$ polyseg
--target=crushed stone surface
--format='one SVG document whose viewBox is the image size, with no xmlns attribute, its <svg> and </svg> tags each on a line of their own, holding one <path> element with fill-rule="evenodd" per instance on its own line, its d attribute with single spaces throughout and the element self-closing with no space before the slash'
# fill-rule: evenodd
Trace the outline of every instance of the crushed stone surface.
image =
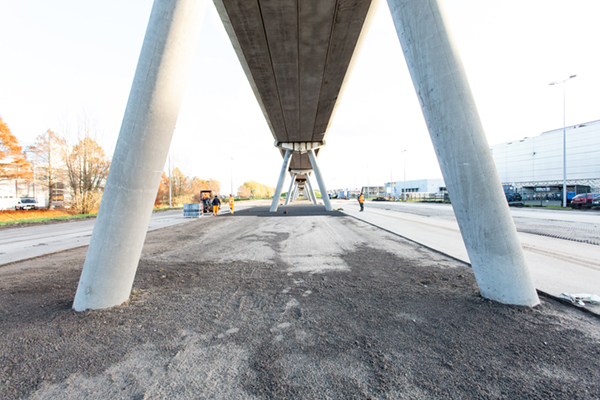
<svg viewBox="0 0 600 400">
<path fill-rule="evenodd" d="M 544 297 L 536 308 L 508 306 L 480 298 L 472 271 L 462 264 L 343 214 L 320 212 L 318 207 L 290 207 L 274 215 L 264 206 L 163 229 L 148 234 L 129 303 L 109 309 L 78 313 L 70 309 L 87 249 L 77 249 L 0 268 L 0 398 L 5 399 L 197 399 L 265 399 L 278 398 L 357 399 L 600 399 L 600 319 Z"/>
</svg>

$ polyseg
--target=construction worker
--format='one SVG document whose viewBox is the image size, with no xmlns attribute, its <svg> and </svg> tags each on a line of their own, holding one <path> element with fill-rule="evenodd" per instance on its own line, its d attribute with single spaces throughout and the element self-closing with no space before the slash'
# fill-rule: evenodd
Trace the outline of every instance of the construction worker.
<svg viewBox="0 0 600 400">
<path fill-rule="evenodd" d="M 358 198 L 358 201 L 360 205 L 360 212 L 364 211 L 364 203 L 365 199 L 363 193 L 361 192 Z"/>
<path fill-rule="evenodd" d="M 233 214 L 234 212 L 234 199 L 232 195 L 230 193 L 229 201 L 230 213 Z"/>
<path fill-rule="evenodd" d="M 213 215 L 216 216 L 218 215 L 218 211 L 221 203 L 217 195 L 215 195 L 213 201 L 212 200 L 213 210 Z"/>
</svg>

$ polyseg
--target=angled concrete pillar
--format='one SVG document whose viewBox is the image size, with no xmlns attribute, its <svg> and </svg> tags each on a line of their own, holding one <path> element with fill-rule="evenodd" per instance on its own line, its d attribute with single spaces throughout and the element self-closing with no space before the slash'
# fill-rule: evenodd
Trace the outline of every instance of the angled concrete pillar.
<svg viewBox="0 0 600 400">
<path fill-rule="evenodd" d="M 309 192 L 312 198 L 313 203 L 316 205 L 318 204 L 316 196 L 311 183 L 309 176 L 309 174 L 306 174 L 306 184 L 307 182 Z"/>
<path fill-rule="evenodd" d="M 388 0 L 389 5 L 401 45 L 423 112 L 474 272 L 482 296 L 504 303 L 531 306 L 539 303 L 508 206 L 505 200 L 500 181 L 459 55 L 448 29 L 447 19 L 443 12 L 440 0 Z"/>
<path fill-rule="evenodd" d="M 303 192 L 305 197 L 309 202 L 313 202 L 313 198 L 309 189 L 308 180 L 306 180 L 305 183 L 304 190 Z"/>
<path fill-rule="evenodd" d="M 128 300 L 145 238 L 155 199 L 191 66 L 203 16 L 206 8 L 206 0 L 156 0 L 153 6 L 108 177 L 105 189 L 73 305 L 74 310 L 100 309 L 118 305 Z"/>
<path fill-rule="evenodd" d="M 298 196 L 298 184 L 296 181 L 294 185 L 293 192 L 292 201 L 293 201 L 297 200 Z"/>
<path fill-rule="evenodd" d="M 272 204 L 270 208 L 270 212 L 276 212 L 278 208 L 282 190 L 285 181 L 285 177 L 288 171 L 291 158 L 293 152 L 290 150 L 286 150 L 284 157 L 282 166 L 279 178 L 273 199 Z"/>
<path fill-rule="evenodd" d="M 292 193 L 291 193 L 297 174 L 295 173 L 294 172 L 291 180 L 289 189 L 286 196 L 285 205 L 288 205 L 290 201 Z"/>
<path fill-rule="evenodd" d="M 296 183 L 294 182 L 292 182 L 292 186 L 293 184 L 291 191 L 290 199 L 290 203 L 294 201 L 295 191 L 296 187 Z"/>
<path fill-rule="evenodd" d="M 317 180 L 324 204 L 327 211 L 333 211 L 332 206 L 327 194 L 327 190 L 325 184 L 324 179 L 323 179 L 313 150 L 312 149 L 308 151 L 308 155 L 310 160 L 313 171 Z"/>
</svg>

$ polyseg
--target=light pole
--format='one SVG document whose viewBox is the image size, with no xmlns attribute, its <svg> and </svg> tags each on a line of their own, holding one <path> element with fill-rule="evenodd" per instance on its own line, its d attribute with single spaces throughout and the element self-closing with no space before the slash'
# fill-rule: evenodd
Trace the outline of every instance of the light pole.
<svg viewBox="0 0 600 400">
<path fill-rule="evenodd" d="M 562 205 L 565 209 L 567 205 L 567 198 L 566 175 L 566 99 L 565 82 L 571 79 L 576 77 L 576 75 L 571 75 L 570 77 L 562 81 L 558 82 L 552 82 L 548 85 L 554 85 L 563 84 L 563 191 L 562 195 L 563 199 Z"/>
<path fill-rule="evenodd" d="M 230 196 L 233 196 L 233 160 L 235 159 L 231 158 L 231 187 Z"/>
<path fill-rule="evenodd" d="M 366 197 L 368 200 L 369 196 L 369 167 L 367 164 L 367 195 Z"/>
<path fill-rule="evenodd" d="M 406 149 L 401 151 L 401 154 L 404 154 L 404 158 L 403 162 L 404 162 L 403 168 L 404 176 L 404 184 L 403 197 L 403 201 L 406 202 Z"/>
</svg>

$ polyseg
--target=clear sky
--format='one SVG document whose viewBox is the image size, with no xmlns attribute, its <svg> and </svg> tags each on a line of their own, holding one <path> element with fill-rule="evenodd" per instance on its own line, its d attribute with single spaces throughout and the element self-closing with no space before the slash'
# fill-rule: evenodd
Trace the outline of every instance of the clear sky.
<svg viewBox="0 0 600 400">
<path fill-rule="evenodd" d="M 95 120 L 101 143 L 111 153 L 115 145 L 153 0 L 0 0 L 0 115 L 23 145 L 30 143 L 48 128 L 61 132 L 71 129 L 84 113 Z M 444 5 L 464 63 L 490 145 L 534 136 L 563 126 L 563 87 L 548 84 L 578 74 L 566 84 L 566 124 L 570 125 L 600 119 L 600 54 L 596 45 L 600 34 L 600 0 L 444 0 Z M 403 179 L 405 160 L 407 179 L 440 178 L 441 174 L 403 57 L 386 1 L 382 0 L 328 134 L 327 143 L 319 158 L 329 188 L 343 188 Z M 232 168 L 235 189 L 247 179 L 275 186 L 282 158 L 274 147 L 271 134 L 213 5 L 210 1 L 192 73 L 171 147 L 172 163 L 189 175 L 219 180 L 228 192 Z"/>
</svg>

